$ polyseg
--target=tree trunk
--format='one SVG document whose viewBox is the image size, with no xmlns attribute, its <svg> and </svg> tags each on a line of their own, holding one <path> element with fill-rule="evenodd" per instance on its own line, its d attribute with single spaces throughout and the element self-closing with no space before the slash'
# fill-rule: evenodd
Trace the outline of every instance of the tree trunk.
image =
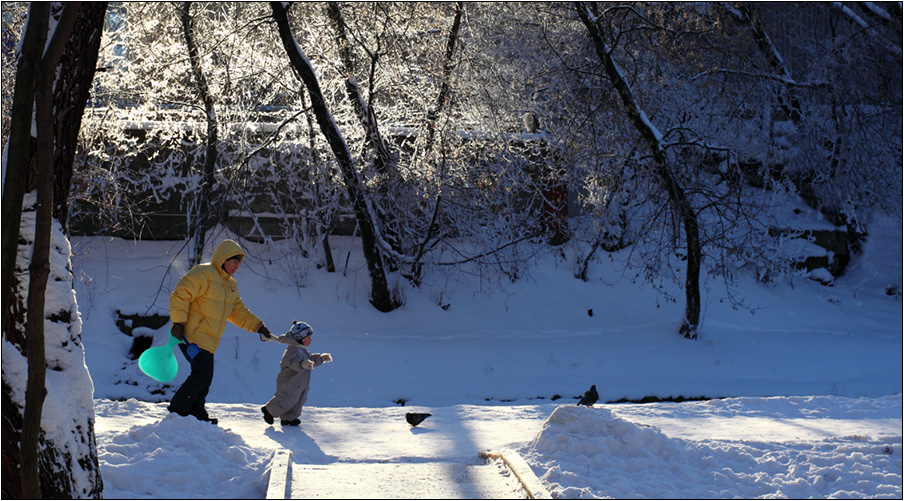
<svg viewBox="0 0 904 501">
<path fill-rule="evenodd" d="M 680 331 L 685 338 L 696 339 L 698 335 L 701 303 L 700 298 L 699 277 L 702 254 L 697 217 L 679 180 L 669 165 L 661 140 L 661 135 L 649 120 L 635 99 L 629 84 L 612 58 L 598 24 L 591 17 L 586 5 L 578 1 L 576 5 L 577 13 L 588 31 L 597 56 L 604 65 L 606 73 L 622 100 L 628 117 L 652 152 L 655 170 L 667 193 L 672 207 L 683 223 L 687 248 L 687 268 L 685 280 L 685 294 L 686 298 L 685 315 Z"/>
<path fill-rule="evenodd" d="M 76 309 L 74 298 L 64 311 L 45 312 L 45 300 L 47 288 L 71 290 L 72 282 L 48 281 L 53 269 L 55 278 L 69 271 L 55 266 L 50 258 L 52 234 L 62 232 L 62 226 L 56 226 L 55 217 L 65 218 L 76 138 L 94 72 L 106 8 L 106 3 L 64 3 L 50 43 L 45 45 L 51 12 L 50 5 L 35 2 L 31 7 L 17 78 L 14 103 L 19 103 L 17 119 L 28 128 L 11 135 L 9 147 L 9 170 L 4 189 L 4 260 L 10 256 L 12 271 L 23 269 L 30 254 L 27 302 L 19 284 L 21 274 L 9 273 L 9 288 L 4 270 L 4 319 L 4 335 L 25 358 L 28 368 L 28 377 L 24 388 L 3 378 L 3 498 L 85 498 L 100 497 L 102 490 L 93 426 L 93 411 L 88 415 L 77 414 L 85 406 L 82 401 L 52 433 L 59 439 L 68 432 L 74 435 L 78 450 L 73 450 L 70 444 L 56 442 L 41 426 L 48 376 L 45 345 L 52 344 L 82 361 L 84 354 L 71 315 Z M 22 235 L 21 217 L 29 165 L 37 171 L 37 202 L 34 212 L 34 241 Z M 67 339 L 45 338 L 44 326 L 47 321 L 69 324 Z M 91 379 L 83 366 L 67 364 L 71 373 L 64 376 L 54 374 L 53 382 Z M 35 106 L 36 147 L 31 146 L 32 102 Z M 13 238 L 11 248 L 7 246 L 7 228 Z M 31 76 L 20 70 L 31 66 Z M 90 404 L 94 395 L 82 395 Z M 31 246 L 30 252 L 18 249 Z"/>
<path fill-rule="evenodd" d="M 191 238 L 194 242 L 191 264 L 197 264 L 202 262 L 206 233 L 210 216 L 210 202 L 215 181 L 214 174 L 217 160 L 218 148 L 218 127 L 213 97 L 210 93 L 206 78 L 200 65 L 200 59 L 197 45 L 194 36 L 193 19 L 190 14 L 191 2 L 183 2 L 181 12 L 181 19 L 184 37 L 192 70 L 193 82 L 204 105 L 207 128 L 206 146 L 201 188 L 198 195 L 196 216 L 190 229 Z"/>
<path fill-rule="evenodd" d="M 107 2 L 84 2 L 72 31 L 81 35 L 71 38 L 64 48 L 61 59 L 67 67 L 66 72 L 73 76 L 68 86 L 55 88 L 53 98 L 54 116 L 57 123 L 66 124 L 55 131 L 54 188 L 54 198 L 53 217 L 65 228 L 67 227 L 70 189 L 75 155 L 82 118 L 89 96 L 97 64 L 99 49 L 103 33 L 103 25 L 106 12 Z"/>
<path fill-rule="evenodd" d="M 321 237 L 321 244 L 324 254 L 326 269 L 329 273 L 334 273 L 336 269 L 334 260 L 331 249 L 330 238 L 333 228 L 333 215 L 322 209 L 323 205 L 323 198 L 321 194 L 319 184 L 314 183 L 314 196 L 318 209 L 318 216 L 320 220 L 322 234 Z M 316 134 L 310 113 L 305 113 L 306 122 L 308 127 L 309 148 L 312 154 L 312 160 L 315 165 L 319 165 L 318 155 L 316 147 Z M 299 90 L 302 108 L 306 108 L 305 103 L 304 90 L 303 87 Z"/>
<path fill-rule="evenodd" d="M 28 370 L 22 438 L 22 463 L 21 468 L 23 495 L 27 498 L 40 498 L 42 493 L 38 463 L 39 443 L 43 405 L 47 391 L 45 386 L 46 366 L 44 339 L 45 295 L 50 266 L 49 262 L 53 207 L 53 182 L 55 143 L 53 108 L 53 90 L 58 64 L 80 8 L 82 4 L 74 2 L 65 6 L 52 38 L 38 67 L 35 80 L 35 119 L 37 134 L 36 163 L 37 171 L 37 201 L 33 252 L 31 261 L 28 293 L 26 335 Z"/>
<path fill-rule="evenodd" d="M 28 167 L 33 155 L 31 130 L 33 121 L 33 113 L 35 85 L 34 80 L 46 40 L 48 25 L 49 3 L 41 2 L 33 2 L 30 6 L 27 25 L 21 47 L 21 57 L 19 58 L 12 106 L 9 145 L 7 153 L 7 173 L 5 177 L 2 195 L 2 326 L 4 334 L 16 332 L 11 316 L 13 305 L 14 277 L 23 200 L 25 195 Z"/>
<path fill-rule="evenodd" d="M 379 311 L 388 312 L 398 307 L 389 290 L 382 257 L 377 245 L 377 236 L 372 215 L 358 178 L 350 152 L 330 113 L 313 69 L 298 45 L 291 30 L 286 9 L 281 2 L 271 2 L 271 7 L 285 49 L 296 74 L 308 90 L 317 122 L 339 164 L 345 186 L 361 231 L 362 245 L 371 280 L 371 302 Z"/>
<path fill-rule="evenodd" d="M 435 108 L 428 118 L 428 136 L 426 150 L 431 151 L 435 138 L 435 122 L 443 112 L 447 102 L 449 93 L 450 86 L 449 82 L 454 68 L 453 61 L 455 46 L 459 36 L 461 21 L 464 9 L 464 2 L 456 2 L 455 7 L 455 15 L 451 29 L 447 41 L 443 65 L 442 80 L 440 86 L 440 90 L 437 96 Z"/>
</svg>

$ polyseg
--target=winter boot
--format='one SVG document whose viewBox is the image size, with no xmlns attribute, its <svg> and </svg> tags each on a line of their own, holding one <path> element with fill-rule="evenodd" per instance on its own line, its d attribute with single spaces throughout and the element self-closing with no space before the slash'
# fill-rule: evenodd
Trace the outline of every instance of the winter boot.
<svg viewBox="0 0 904 501">
<path fill-rule="evenodd" d="M 266 423 L 272 425 L 274 422 L 274 418 L 269 412 L 266 406 L 266 405 L 261 407 L 261 410 L 263 414 L 263 419 L 264 419 Z"/>
<path fill-rule="evenodd" d="M 202 410 L 201 413 L 196 413 L 198 414 L 193 413 L 192 416 L 193 416 L 200 421 L 210 423 L 214 425 L 218 425 L 218 420 L 215 418 L 211 418 L 206 411 L 207 410 Z"/>
<path fill-rule="evenodd" d="M 203 422 L 207 422 L 214 425 L 218 425 L 218 419 L 209 417 L 210 416 L 195 416 L 197 419 Z"/>
<path fill-rule="evenodd" d="M 299 426 L 300 424 L 300 419 L 295 419 L 290 421 L 288 420 L 282 420 L 281 418 L 281 425 L 284 426 Z"/>
<path fill-rule="evenodd" d="M 183 417 L 188 415 L 187 413 L 183 413 L 178 410 L 171 404 L 165 409 L 169 412 Z"/>
</svg>

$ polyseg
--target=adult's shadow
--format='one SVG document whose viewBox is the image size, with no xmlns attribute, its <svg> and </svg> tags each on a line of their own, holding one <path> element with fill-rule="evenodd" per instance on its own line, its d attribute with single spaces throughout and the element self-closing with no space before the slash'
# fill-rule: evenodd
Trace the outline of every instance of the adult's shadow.
<svg viewBox="0 0 904 501">
<path fill-rule="evenodd" d="M 265 431 L 265 435 L 279 443 L 293 454 L 293 461 L 306 464 L 329 464 L 336 461 L 336 457 L 327 455 L 323 452 L 313 439 L 306 434 L 303 430 L 297 427 L 290 427 L 276 428 L 271 426 Z"/>
</svg>

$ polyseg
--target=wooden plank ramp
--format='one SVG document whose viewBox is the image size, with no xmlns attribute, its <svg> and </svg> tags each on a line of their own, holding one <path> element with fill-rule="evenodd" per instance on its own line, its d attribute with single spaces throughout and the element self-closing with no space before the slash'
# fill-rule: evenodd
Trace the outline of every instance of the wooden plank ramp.
<svg viewBox="0 0 904 501">
<path fill-rule="evenodd" d="M 523 459 L 516 453 L 509 451 L 494 453 L 480 453 L 474 464 L 450 463 L 427 460 L 420 462 L 342 462 L 314 465 L 293 461 L 289 451 L 278 451 L 271 462 L 267 499 L 537 499 L 550 499 L 549 495 Z"/>
<path fill-rule="evenodd" d="M 292 452 L 283 449 L 275 452 L 270 464 L 270 473 L 266 499 L 286 499 L 291 493 L 289 489 L 290 481 Z"/>
<path fill-rule="evenodd" d="M 513 451 L 503 451 L 501 452 L 484 452 L 478 453 L 479 457 L 487 459 L 500 459 L 504 462 L 519 481 L 524 489 L 529 499 L 553 499 L 526 462 L 519 454 Z"/>
</svg>

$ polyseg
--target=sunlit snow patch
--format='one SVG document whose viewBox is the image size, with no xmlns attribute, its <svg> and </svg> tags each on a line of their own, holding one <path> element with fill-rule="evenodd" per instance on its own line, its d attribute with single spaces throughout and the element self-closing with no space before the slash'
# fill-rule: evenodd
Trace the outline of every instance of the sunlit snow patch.
<svg viewBox="0 0 904 501">
<path fill-rule="evenodd" d="M 814 498 L 845 497 L 901 497 L 901 437 L 874 440 L 869 437 L 840 437 L 822 440 L 774 443 L 713 440 L 700 441 L 671 438 L 654 427 L 630 422 L 616 417 L 607 409 L 564 406 L 556 409 L 548 418 L 539 434 L 523 451 L 526 458 L 554 498 L 752 498 L 763 497 Z"/>
</svg>

